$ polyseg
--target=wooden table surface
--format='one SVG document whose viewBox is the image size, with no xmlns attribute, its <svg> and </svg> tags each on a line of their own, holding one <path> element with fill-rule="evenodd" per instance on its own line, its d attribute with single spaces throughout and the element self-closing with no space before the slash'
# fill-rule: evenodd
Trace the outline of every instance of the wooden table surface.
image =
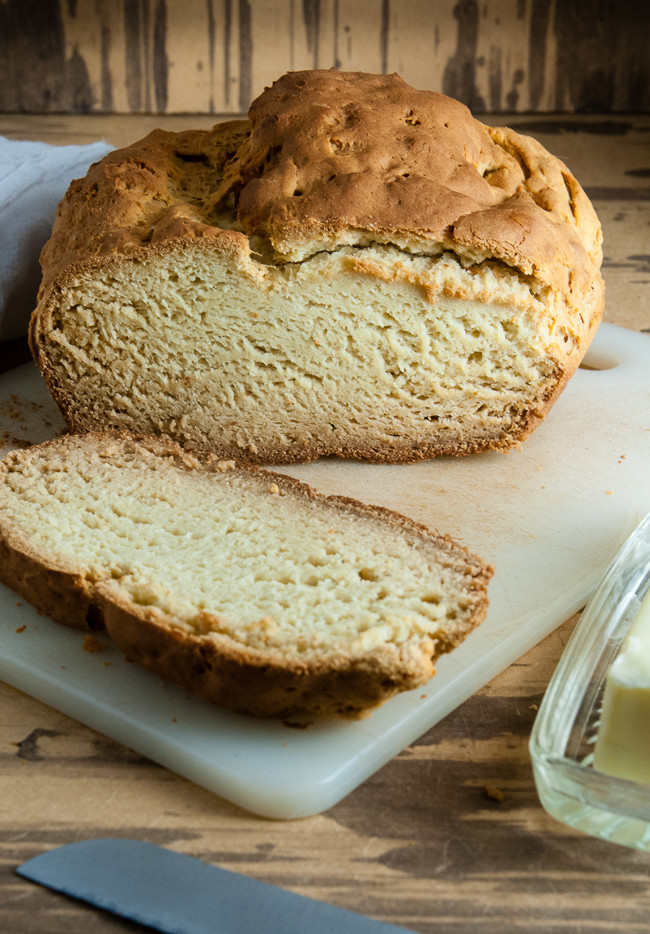
<svg viewBox="0 0 650 934">
<path fill-rule="evenodd" d="M 528 751 L 529 735 L 539 703 L 575 622 L 576 615 L 328 812 L 305 820 L 277 822 L 255 817 L 5 684 L 0 686 L 0 930 L 5 934 L 71 934 L 142 929 L 17 878 L 12 870 L 23 861 L 55 845 L 102 836 L 124 836 L 157 843 L 233 870 L 427 934 L 499 934 L 517 930 L 553 934 L 599 932 L 647 933 L 650 928 L 650 856 L 593 839 L 565 827 L 544 813 L 536 794 Z M 515 117 L 489 121 L 508 123 L 536 137 L 568 163 L 594 202 L 605 231 L 606 320 L 632 329 L 650 331 L 650 116 L 589 117 Z M 60 143 L 105 139 L 117 146 L 131 141 L 158 125 L 170 128 L 212 125 L 211 117 L 0 116 L 0 135 Z M 27 358 L 24 340 L 0 346 L 0 367 L 5 370 Z M 262 918 L 255 934 L 265 934 Z"/>
</svg>

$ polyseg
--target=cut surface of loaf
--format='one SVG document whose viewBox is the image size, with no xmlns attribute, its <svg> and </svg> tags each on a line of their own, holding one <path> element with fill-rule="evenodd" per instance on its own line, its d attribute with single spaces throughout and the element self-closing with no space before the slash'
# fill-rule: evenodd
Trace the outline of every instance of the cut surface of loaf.
<svg viewBox="0 0 650 934">
<path fill-rule="evenodd" d="M 35 359 L 71 430 L 126 429 L 171 437 L 186 447 L 255 463 L 299 462 L 330 454 L 397 462 L 439 455 L 508 448 L 522 440 L 544 418 L 580 362 L 603 314 L 601 229 L 590 202 L 565 165 L 536 142 L 509 129 L 484 127 L 462 104 L 440 94 L 412 89 L 396 75 L 316 71 L 287 74 L 253 102 L 248 120 L 219 124 L 210 132 L 154 133 L 132 146 L 109 155 L 69 188 L 43 256 L 43 286 L 29 336 Z"/>
<path fill-rule="evenodd" d="M 108 434 L 70 436 L 10 454 L 0 464 L 0 579 L 60 624 L 106 631 L 127 656 L 209 701 L 259 717 L 295 714 L 357 716 L 400 691 L 422 685 L 433 675 L 435 659 L 461 642 L 485 617 L 491 567 L 456 543 L 397 514 L 340 497 L 323 497 L 295 479 L 206 456 L 200 459 L 161 439 Z"/>
</svg>

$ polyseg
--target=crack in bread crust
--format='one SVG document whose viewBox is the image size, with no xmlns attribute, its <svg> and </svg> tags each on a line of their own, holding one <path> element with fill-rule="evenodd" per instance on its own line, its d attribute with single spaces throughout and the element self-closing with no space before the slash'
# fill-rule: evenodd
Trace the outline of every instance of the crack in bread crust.
<svg viewBox="0 0 650 934">
<path fill-rule="evenodd" d="M 250 110 L 251 134 L 228 165 L 212 203 L 221 204 L 234 194 L 238 200 L 238 219 L 247 231 L 267 234 L 277 251 L 291 259 L 314 250 L 314 243 L 353 243 L 365 232 L 381 242 L 404 243 L 423 251 L 442 242 L 486 256 L 491 255 L 536 276 L 555 289 L 582 291 L 600 264 L 600 227 L 592 206 L 565 166 L 535 141 L 503 128 L 490 129 L 473 118 L 466 106 L 441 94 L 413 89 L 397 76 L 330 71 L 286 74 L 256 100 Z M 570 179 L 575 196 L 568 190 L 564 179 Z"/>
</svg>

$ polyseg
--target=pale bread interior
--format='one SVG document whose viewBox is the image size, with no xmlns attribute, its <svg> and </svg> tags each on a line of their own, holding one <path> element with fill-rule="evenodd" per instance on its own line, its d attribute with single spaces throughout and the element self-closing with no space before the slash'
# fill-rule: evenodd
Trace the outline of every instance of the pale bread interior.
<svg viewBox="0 0 650 934">
<path fill-rule="evenodd" d="M 567 330 L 565 317 L 553 313 L 554 293 L 502 264 L 464 262 L 448 250 L 435 257 L 414 256 L 394 246 L 374 246 L 321 252 L 300 263 L 270 263 L 253 254 L 235 263 L 216 249 L 173 250 L 135 262 L 127 260 L 79 273 L 62 292 L 46 336 L 48 364 L 66 386 L 66 409 L 73 412 L 75 429 L 122 428 L 168 434 L 188 447 L 215 451 L 221 455 L 279 462 L 333 452 L 385 460 L 408 459 L 409 450 L 454 454 L 510 441 L 555 390 L 563 357 L 575 347 L 577 335 Z"/>
</svg>

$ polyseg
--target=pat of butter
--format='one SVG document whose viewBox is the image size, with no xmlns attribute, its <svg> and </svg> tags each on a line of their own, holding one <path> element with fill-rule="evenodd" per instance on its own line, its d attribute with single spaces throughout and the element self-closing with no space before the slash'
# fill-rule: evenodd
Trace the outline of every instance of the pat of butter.
<svg viewBox="0 0 650 934">
<path fill-rule="evenodd" d="M 650 590 L 643 599 L 640 610 L 633 622 L 618 655 L 610 667 L 607 677 L 600 724 L 594 751 L 594 768 L 610 775 L 643 783 L 650 784 Z"/>
</svg>

